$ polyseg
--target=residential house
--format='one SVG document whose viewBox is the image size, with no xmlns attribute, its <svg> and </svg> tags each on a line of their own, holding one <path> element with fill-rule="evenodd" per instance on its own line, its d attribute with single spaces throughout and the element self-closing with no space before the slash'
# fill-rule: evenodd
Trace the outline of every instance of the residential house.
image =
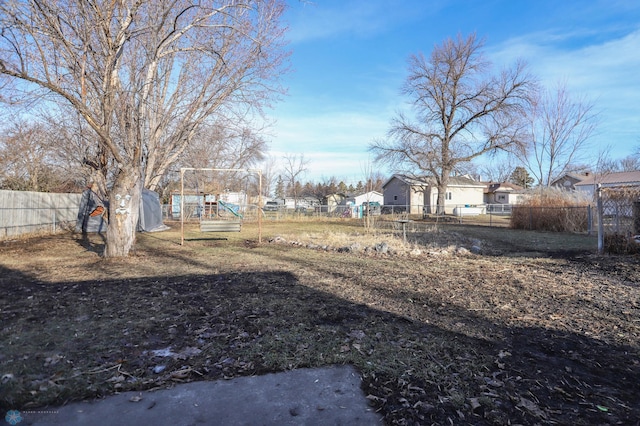
<svg viewBox="0 0 640 426">
<path fill-rule="evenodd" d="M 345 200 L 347 204 L 351 204 L 355 206 L 361 206 L 365 202 L 377 202 L 381 205 L 385 204 L 384 203 L 384 198 L 383 194 L 376 191 L 371 191 L 355 196 L 350 197 Z"/>
<path fill-rule="evenodd" d="M 559 188 L 567 190 L 576 190 L 575 185 L 591 176 L 591 172 L 587 172 L 583 174 L 569 173 L 565 174 L 551 182 L 550 186 Z"/>
<path fill-rule="evenodd" d="M 598 184 L 599 184 L 604 188 L 640 187 L 640 171 L 631 171 L 627 172 L 615 172 L 600 174 L 591 174 L 579 182 L 574 185 L 576 190 L 589 194 L 594 195 Z"/>
<path fill-rule="evenodd" d="M 524 195 L 525 193 L 525 189 L 518 185 L 508 182 L 502 182 L 498 183 L 489 181 L 484 192 L 485 196 L 484 200 L 486 204 L 502 204 L 506 205 L 517 204 Z"/>
<path fill-rule="evenodd" d="M 386 207 L 393 207 L 395 211 L 406 211 L 413 214 L 421 214 L 424 206 L 424 200 L 425 188 L 429 185 L 426 179 L 418 179 L 399 174 L 395 174 L 383 184 L 383 205 Z"/>
<path fill-rule="evenodd" d="M 576 184 L 576 192 L 585 194 L 589 197 L 595 198 L 598 184 L 604 189 L 628 189 L 629 191 L 620 191 L 627 194 L 621 198 L 616 200 L 605 196 L 605 200 L 603 204 L 603 209 L 604 216 L 611 216 L 616 217 L 615 224 L 615 232 L 627 232 L 631 232 L 636 235 L 640 233 L 640 169 L 639 171 L 619 172 L 615 172 L 603 174 L 595 174 Z M 625 218 L 633 218 L 632 221 L 619 220 Z M 625 227 L 629 228 L 625 231 L 622 231 Z"/>
<path fill-rule="evenodd" d="M 438 190 L 434 178 L 428 177 L 414 178 L 396 174 L 391 177 L 383 186 L 384 206 L 404 206 L 406 211 L 412 214 L 436 213 Z M 445 196 L 445 213 L 451 214 L 456 207 L 484 205 L 484 190 L 486 185 L 466 176 L 450 176 Z"/>
</svg>

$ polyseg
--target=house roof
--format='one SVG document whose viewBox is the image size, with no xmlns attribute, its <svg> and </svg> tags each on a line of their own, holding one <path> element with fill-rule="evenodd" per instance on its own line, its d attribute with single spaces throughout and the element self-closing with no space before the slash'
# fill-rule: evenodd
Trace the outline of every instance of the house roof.
<svg viewBox="0 0 640 426">
<path fill-rule="evenodd" d="M 400 174 L 393 174 L 383 185 L 383 190 L 392 180 L 397 179 L 410 186 L 428 185 L 426 178 L 427 177 L 415 178 Z"/>
<path fill-rule="evenodd" d="M 381 199 L 384 197 L 382 193 L 375 191 L 371 191 L 367 192 L 361 193 L 358 195 L 353 195 L 348 197 L 347 200 L 355 202 L 357 198 L 361 199 L 363 198 L 367 201 L 370 201 L 374 199 L 374 198 Z"/>
<path fill-rule="evenodd" d="M 587 172 L 588 173 L 581 173 L 583 174 L 575 173 L 566 173 L 559 177 L 555 179 L 551 182 L 550 186 L 559 186 L 560 181 L 565 181 L 570 180 L 574 184 L 583 180 L 589 177 L 592 174 Z"/>
<path fill-rule="evenodd" d="M 596 174 L 588 176 L 579 182 L 575 184 L 576 187 L 581 186 L 585 186 L 597 184 L 599 183 L 604 185 L 613 186 L 640 185 L 640 171 L 632 171 L 628 172 L 616 172 L 604 174 Z"/>
<path fill-rule="evenodd" d="M 435 180 L 432 176 L 414 177 L 399 174 L 395 174 L 383 184 L 384 189 L 394 178 L 402 181 L 406 184 L 412 186 L 435 186 L 436 184 Z M 448 186 L 451 187 L 480 187 L 485 188 L 485 184 L 464 176 L 450 176 Z"/>
<path fill-rule="evenodd" d="M 510 182 L 488 182 L 485 192 L 487 193 L 504 192 L 519 193 L 524 192 L 524 188 L 518 185 L 514 184 Z"/>
<path fill-rule="evenodd" d="M 366 192 L 360 193 L 351 197 L 352 198 L 360 197 L 366 195 L 377 195 L 381 197 L 383 196 L 383 194 L 379 192 L 375 191 L 370 191 Z"/>
</svg>

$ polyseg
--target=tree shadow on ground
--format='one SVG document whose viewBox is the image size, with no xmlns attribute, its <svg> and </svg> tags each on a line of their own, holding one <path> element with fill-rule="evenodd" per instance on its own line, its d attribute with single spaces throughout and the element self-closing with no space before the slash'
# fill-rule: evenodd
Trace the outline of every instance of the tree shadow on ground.
<svg viewBox="0 0 640 426">
<path fill-rule="evenodd" d="M 104 252 L 106 245 L 106 235 L 102 232 L 98 233 L 82 233 L 78 234 L 77 243 L 86 250 L 97 254 L 102 255 Z"/>
<path fill-rule="evenodd" d="M 25 409 L 102 396 L 121 391 L 148 389 L 193 380 L 211 380 L 333 364 L 353 364 L 362 374 L 364 392 L 389 423 L 429 423 L 446 424 L 452 421 L 469 424 L 545 423 L 578 424 L 633 424 L 640 416 L 640 367 L 637 360 L 638 348 L 610 344 L 578 334 L 533 327 L 508 327 L 442 300 L 427 301 L 447 320 L 435 325 L 349 301 L 336 295 L 302 285 L 293 273 L 264 271 L 69 282 L 41 282 L 17 271 L 0 266 L 0 309 L 2 313 L 0 372 L 6 373 L 0 393 L 0 410 Z"/>
</svg>

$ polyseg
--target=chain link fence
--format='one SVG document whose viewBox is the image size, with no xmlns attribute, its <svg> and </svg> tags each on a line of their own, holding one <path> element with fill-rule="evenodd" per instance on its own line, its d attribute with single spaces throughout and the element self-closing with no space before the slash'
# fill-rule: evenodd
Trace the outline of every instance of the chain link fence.
<svg viewBox="0 0 640 426">
<path fill-rule="evenodd" d="M 366 219 L 398 228 L 406 221 L 417 221 L 425 223 L 450 223 L 496 227 L 508 227 L 522 229 L 580 233 L 588 235 L 598 235 L 598 253 L 640 253 L 640 187 L 598 188 L 595 206 L 534 207 L 502 204 L 472 205 L 448 205 L 444 215 L 428 214 L 434 206 L 412 205 L 381 205 L 374 208 L 346 205 L 319 205 L 290 208 L 283 206 L 273 209 L 259 208 L 255 205 L 238 206 L 244 221 L 256 221 L 260 214 L 261 219 L 269 221 L 331 219 Z M 75 223 L 82 194 L 57 194 L 0 190 L 0 239 L 12 238 L 24 234 L 53 233 L 67 229 Z M 190 221 L 198 221 L 206 214 L 213 214 L 196 205 L 186 205 L 185 210 Z M 162 205 L 163 219 L 168 222 L 180 220 L 180 213 L 176 206 Z"/>
<path fill-rule="evenodd" d="M 597 188 L 597 201 L 599 217 L 598 230 L 599 239 L 598 248 L 599 253 L 640 253 L 640 187 L 610 188 Z"/>
<path fill-rule="evenodd" d="M 322 218 L 331 219 L 359 219 L 369 216 L 379 217 L 383 219 L 396 220 L 404 219 L 431 222 L 485 225 L 499 227 L 510 227 L 516 215 L 521 223 L 517 228 L 533 230 L 539 229 L 552 230 L 540 225 L 546 216 L 546 221 L 557 222 L 559 217 L 564 218 L 563 222 L 570 223 L 571 232 L 591 233 L 594 228 L 595 209 L 591 206 L 535 207 L 505 204 L 491 204 L 474 206 L 462 205 L 448 205 L 445 214 L 432 214 L 426 212 L 435 210 L 435 206 L 411 205 L 381 205 L 374 208 L 344 205 L 325 205 L 290 207 L 281 206 L 277 207 L 267 206 L 261 209 L 254 205 L 238 205 L 238 210 L 246 215 L 245 221 L 257 221 L 257 214 L 261 214 L 263 219 L 274 220 L 284 220 Z M 218 210 L 192 202 L 185 203 L 185 221 L 197 221 L 202 218 L 229 215 L 224 211 Z M 162 205 L 164 219 L 170 221 L 180 221 L 179 206 Z"/>
</svg>

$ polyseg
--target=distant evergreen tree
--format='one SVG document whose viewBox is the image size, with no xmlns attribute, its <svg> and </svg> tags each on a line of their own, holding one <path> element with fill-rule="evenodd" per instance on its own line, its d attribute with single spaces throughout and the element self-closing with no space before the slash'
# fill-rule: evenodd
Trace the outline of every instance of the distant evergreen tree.
<svg viewBox="0 0 640 426">
<path fill-rule="evenodd" d="M 336 194 L 338 191 L 338 186 L 334 183 L 336 182 L 331 181 L 327 187 L 327 195 Z"/>
<path fill-rule="evenodd" d="M 358 194 L 361 194 L 365 192 L 364 187 L 364 185 L 362 181 L 358 181 L 358 182 L 355 189 Z"/>
<path fill-rule="evenodd" d="M 530 188 L 534 182 L 534 178 L 531 177 L 528 172 L 524 167 L 518 166 L 514 170 L 510 177 L 510 182 L 520 186 L 524 188 Z"/>
<path fill-rule="evenodd" d="M 302 192 L 299 194 L 304 197 L 314 197 L 315 193 L 315 189 L 313 184 L 311 182 L 307 182 L 302 189 Z"/>
<path fill-rule="evenodd" d="M 291 191 L 293 196 L 296 197 L 302 196 L 301 195 L 303 191 L 303 187 L 301 183 L 297 181 L 296 181 L 293 186 Z"/>
<path fill-rule="evenodd" d="M 285 189 L 284 182 L 281 175 L 278 175 L 278 178 L 276 183 L 275 194 L 276 198 L 285 198 Z"/>
</svg>

